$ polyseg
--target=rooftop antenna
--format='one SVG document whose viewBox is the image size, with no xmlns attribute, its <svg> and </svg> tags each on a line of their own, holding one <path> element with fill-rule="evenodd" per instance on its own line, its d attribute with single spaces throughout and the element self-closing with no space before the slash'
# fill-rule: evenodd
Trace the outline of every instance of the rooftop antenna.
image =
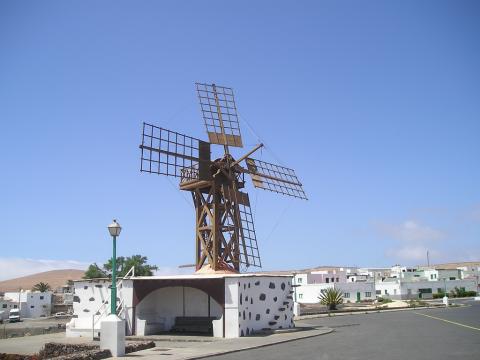
<svg viewBox="0 0 480 360">
<path fill-rule="evenodd" d="M 250 176 L 254 187 L 302 199 L 307 199 L 301 183 L 292 169 L 254 159 L 250 156 L 264 145 L 259 144 L 236 160 L 231 156 L 229 147 L 243 148 L 243 146 L 233 89 L 213 84 L 196 83 L 196 89 L 204 122 L 208 137 L 208 142 L 146 123 L 143 124 L 141 151 L 141 171 L 180 178 L 180 190 L 191 192 L 195 208 L 196 219 L 195 242 L 195 265 L 196 271 L 209 268 L 214 271 L 223 270 L 239 272 L 241 267 L 261 267 L 261 263 L 248 193 L 241 191 L 245 186 L 245 173 Z M 211 150 L 212 144 L 223 146 L 224 153 L 221 158 L 211 160 Z"/>
</svg>

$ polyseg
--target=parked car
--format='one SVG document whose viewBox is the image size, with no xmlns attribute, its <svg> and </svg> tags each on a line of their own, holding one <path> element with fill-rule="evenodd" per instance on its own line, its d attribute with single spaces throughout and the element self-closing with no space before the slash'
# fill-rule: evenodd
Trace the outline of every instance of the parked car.
<svg viewBox="0 0 480 360">
<path fill-rule="evenodd" d="M 21 320 L 20 315 L 20 311 L 17 307 L 17 309 L 11 309 L 9 315 L 9 322 L 20 322 Z"/>
<path fill-rule="evenodd" d="M 70 316 L 67 313 L 63 312 L 57 312 L 54 316 L 57 318 L 65 318 Z"/>
</svg>

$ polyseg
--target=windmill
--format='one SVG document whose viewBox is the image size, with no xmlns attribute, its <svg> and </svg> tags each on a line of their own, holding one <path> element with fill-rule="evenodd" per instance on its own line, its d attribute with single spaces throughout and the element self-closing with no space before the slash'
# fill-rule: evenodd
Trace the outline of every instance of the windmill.
<svg viewBox="0 0 480 360">
<path fill-rule="evenodd" d="M 254 187 L 302 199 L 307 199 L 301 184 L 292 169 L 250 158 L 252 154 L 264 145 L 260 144 L 236 160 L 231 156 L 229 147 L 243 147 L 233 89 L 212 84 L 196 83 L 196 88 L 209 141 L 205 141 L 146 123 L 143 124 L 141 151 L 141 171 L 180 178 L 180 190 L 191 192 L 196 213 L 195 252 L 195 265 L 196 271 L 206 270 L 239 272 L 241 267 L 261 267 L 261 263 L 248 193 L 241 191 L 245 186 L 245 173 L 250 176 Z M 212 144 L 223 145 L 224 153 L 221 158 L 211 160 L 211 148 Z"/>
</svg>

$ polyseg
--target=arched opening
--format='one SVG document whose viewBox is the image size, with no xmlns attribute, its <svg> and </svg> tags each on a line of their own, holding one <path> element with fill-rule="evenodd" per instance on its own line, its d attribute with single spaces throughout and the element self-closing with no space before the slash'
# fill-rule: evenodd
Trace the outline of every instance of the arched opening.
<svg viewBox="0 0 480 360">
<path fill-rule="evenodd" d="M 223 307 L 208 293 L 200 289 L 189 286 L 169 286 L 165 287 L 161 287 L 149 292 L 136 306 L 135 311 L 136 327 L 136 334 L 141 336 L 146 335 L 153 335 L 173 331 L 181 333 L 197 333 L 212 334 L 216 321 L 222 322 Z M 224 326 L 219 322 L 217 326 Z"/>
</svg>

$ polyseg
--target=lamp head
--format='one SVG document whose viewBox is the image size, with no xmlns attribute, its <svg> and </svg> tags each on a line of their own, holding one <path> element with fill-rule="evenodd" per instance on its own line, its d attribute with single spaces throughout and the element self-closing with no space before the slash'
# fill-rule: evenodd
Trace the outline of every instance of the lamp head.
<svg viewBox="0 0 480 360">
<path fill-rule="evenodd" d="M 119 236 L 122 228 L 121 227 L 119 223 L 114 218 L 112 225 L 111 223 L 108 227 L 109 232 L 112 237 L 115 236 Z"/>
</svg>

